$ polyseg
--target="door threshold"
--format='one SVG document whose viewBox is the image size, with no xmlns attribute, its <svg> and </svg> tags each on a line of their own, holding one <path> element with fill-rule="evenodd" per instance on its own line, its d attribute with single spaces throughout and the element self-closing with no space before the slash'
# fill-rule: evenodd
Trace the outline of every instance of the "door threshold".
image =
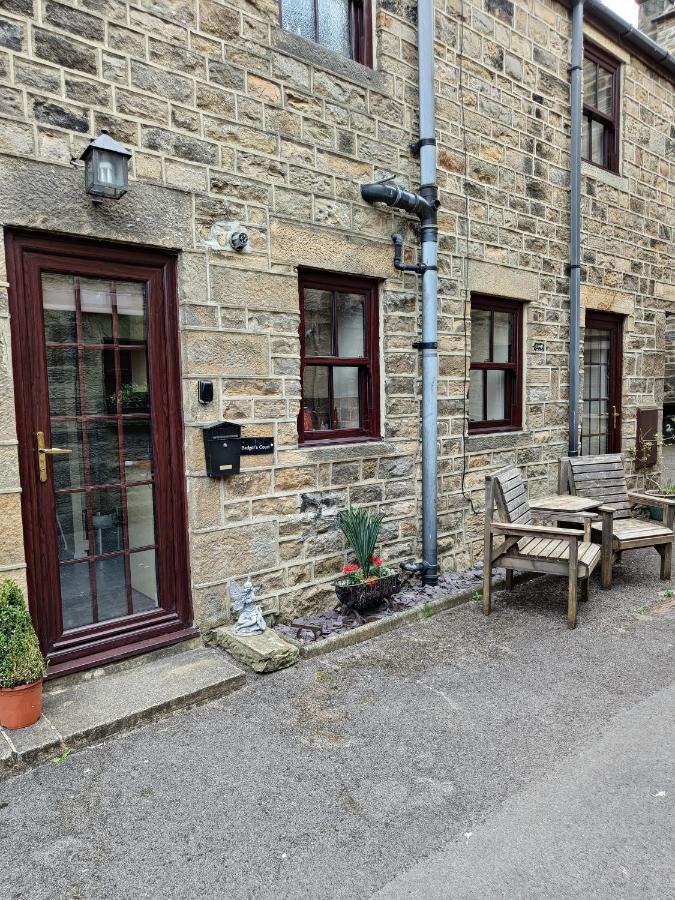
<svg viewBox="0 0 675 900">
<path fill-rule="evenodd" d="M 49 665 L 48 669 L 47 682 L 82 673 L 81 677 L 85 678 L 96 677 L 100 674 L 117 671 L 121 668 L 136 664 L 135 658 L 141 657 L 145 660 L 164 653 L 167 649 L 191 640 L 200 639 L 199 628 L 189 627 L 171 632 L 163 636 L 150 638 L 92 654 Z M 96 674 L 91 670 L 97 670 Z"/>
</svg>

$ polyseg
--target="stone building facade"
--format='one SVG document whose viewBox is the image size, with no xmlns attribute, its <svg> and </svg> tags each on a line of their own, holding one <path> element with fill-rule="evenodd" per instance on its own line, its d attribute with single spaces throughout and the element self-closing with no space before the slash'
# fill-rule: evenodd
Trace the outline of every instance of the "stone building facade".
<svg viewBox="0 0 675 900">
<path fill-rule="evenodd" d="M 362 202 L 359 184 L 390 176 L 415 189 L 420 165 L 409 144 L 417 138 L 416 4 L 400 0 L 377 3 L 373 15 L 374 64 L 371 69 L 281 28 L 277 0 L 0 0 L 0 219 L 6 231 L 21 228 L 173 250 L 177 255 L 189 550 L 194 621 L 204 629 L 227 620 L 229 581 L 252 573 L 262 585 L 263 608 L 285 620 L 331 603 L 333 580 L 347 558 L 334 516 L 348 504 L 369 506 L 385 515 L 381 555 L 392 561 L 420 556 L 420 376 L 415 342 L 421 328 L 417 276 L 395 271 L 390 235 L 401 232 L 411 262 L 419 246 L 415 220 Z M 485 474 L 508 462 L 522 466 L 534 495 L 555 487 L 558 457 L 566 452 L 568 396 L 569 87 L 570 12 L 559 0 L 439 0 L 436 5 L 436 88 L 439 196 L 439 558 L 442 572 L 469 566 L 481 553 L 482 493 Z M 665 314 L 675 303 L 673 236 L 675 91 L 667 75 L 621 46 L 589 17 L 585 37 L 620 62 L 621 98 L 618 173 L 583 164 L 583 308 L 623 315 L 623 445 L 633 446 L 636 408 L 663 403 Z M 300 369 L 298 270 L 304 268 L 376 279 L 380 308 L 381 439 L 311 446 L 299 445 Z M 467 393 L 471 335 L 471 296 L 493 295 L 523 304 L 523 424 L 517 431 L 467 435 Z M 27 563 L 24 547 L 14 396 L 23 386 L 12 378 L 7 278 L 2 267 L 0 426 L 1 571 L 23 580 Z M 103 127 L 132 151 L 130 189 L 121 200 L 94 206 L 84 192 L 82 171 L 71 163 Z M 201 427 L 222 420 L 240 423 L 244 435 L 274 437 L 274 453 L 243 458 L 241 475 L 216 480 L 206 476 Z M 231 251 L 226 238 L 239 225 L 250 235 L 246 252 Z M 214 402 L 198 403 L 197 381 L 214 382 Z"/>
</svg>

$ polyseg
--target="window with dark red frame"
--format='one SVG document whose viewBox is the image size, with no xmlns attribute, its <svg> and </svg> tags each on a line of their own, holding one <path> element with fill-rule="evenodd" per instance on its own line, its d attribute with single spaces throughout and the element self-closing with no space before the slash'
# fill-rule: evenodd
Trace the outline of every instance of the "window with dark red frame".
<svg viewBox="0 0 675 900">
<path fill-rule="evenodd" d="M 371 0 L 280 0 L 281 26 L 287 31 L 302 36 L 355 61 L 372 67 Z"/>
<path fill-rule="evenodd" d="M 583 84 L 582 155 L 583 159 L 608 170 L 618 172 L 619 164 L 619 120 L 620 100 L 619 75 L 620 63 L 594 46 L 587 46 L 584 51 Z"/>
<path fill-rule="evenodd" d="M 299 275 L 302 401 L 299 419 L 299 442 L 355 440 L 379 437 L 379 359 L 378 295 L 376 282 L 347 276 L 305 271 Z"/>
<path fill-rule="evenodd" d="M 514 301 L 474 295 L 471 301 L 471 346 L 469 404 L 469 432 L 514 430 L 521 427 L 522 421 L 522 304 Z"/>
</svg>

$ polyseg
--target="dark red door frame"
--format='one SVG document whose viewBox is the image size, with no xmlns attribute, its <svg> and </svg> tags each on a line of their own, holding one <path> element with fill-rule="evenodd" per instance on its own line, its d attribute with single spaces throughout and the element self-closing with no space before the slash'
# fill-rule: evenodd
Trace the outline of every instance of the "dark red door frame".
<svg viewBox="0 0 675 900">
<path fill-rule="evenodd" d="M 160 251 L 116 246 L 95 241 L 8 230 L 5 241 L 10 287 L 9 291 L 16 408 L 29 605 L 44 652 L 48 655 L 51 677 L 171 644 L 198 633 L 192 626 L 184 477 L 179 330 L 177 324 L 176 255 Z M 148 364 L 150 381 L 158 561 L 159 609 L 64 632 L 61 618 L 53 482 L 39 483 L 34 433 L 41 429 L 50 440 L 49 409 L 41 291 L 41 272 L 145 282 L 148 295 Z"/>
<path fill-rule="evenodd" d="M 621 453 L 623 354 L 623 328 L 624 316 L 587 309 L 585 317 L 585 327 L 607 331 L 610 338 L 609 365 L 609 399 L 608 422 L 608 453 Z"/>
</svg>

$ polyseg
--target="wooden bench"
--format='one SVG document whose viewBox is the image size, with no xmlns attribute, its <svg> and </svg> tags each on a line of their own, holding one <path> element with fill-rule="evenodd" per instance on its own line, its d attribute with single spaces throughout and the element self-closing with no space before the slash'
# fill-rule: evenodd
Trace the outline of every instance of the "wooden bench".
<svg viewBox="0 0 675 900">
<path fill-rule="evenodd" d="M 507 574 L 507 590 L 512 588 L 514 570 L 566 576 L 568 580 L 568 627 L 575 628 L 577 619 L 577 586 L 580 578 L 582 582 L 580 599 L 588 600 L 588 579 L 601 558 L 601 549 L 590 541 L 591 522 L 597 517 L 592 513 L 576 513 L 584 523 L 584 531 L 572 529 L 535 525 L 521 471 L 514 466 L 508 466 L 486 478 L 486 496 L 483 592 L 483 612 L 488 616 L 491 611 L 491 576 L 493 567 L 505 567 Z M 497 512 L 502 521 L 494 520 Z M 495 547 L 496 540 L 501 542 Z"/>
<path fill-rule="evenodd" d="M 559 463 L 560 491 L 600 500 L 604 505 L 597 510 L 603 515 L 603 522 L 592 524 L 592 539 L 602 544 L 602 586 L 608 589 L 611 585 L 613 563 L 627 550 L 654 546 L 661 558 L 660 576 L 663 581 L 671 579 L 672 559 L 673 525 L 675 514 L 675 500 L 628 491 L 622 454 L 606 454 L 595 456 L 563 457 Z M 664 524 L 634 517 L 633 512 L 635 506 L 661 506 L 664 511 Z"/>
</svg>

